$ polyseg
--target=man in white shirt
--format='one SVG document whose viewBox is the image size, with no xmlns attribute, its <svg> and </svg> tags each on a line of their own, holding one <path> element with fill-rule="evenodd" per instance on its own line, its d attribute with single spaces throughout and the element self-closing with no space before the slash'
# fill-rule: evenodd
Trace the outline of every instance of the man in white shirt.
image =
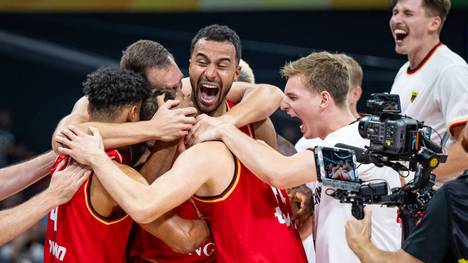
<svg viewBox="0 0 468 263">
<path fill-rule="evenodd" d="M 348 108 L 347 100 L 349 73 L 345 63 L 334 55 L 326 52 L 318 52 L 290 63 L 283 68 L 282 73 L 288 79 L 285 89 L 286 96 L 282 102 L 282 107 L 290 116 L 297 117 L 302 121 L 301 131 L 306 138 L 320 137 L 323 141 L 320 145 L 333 146 L 338 142 L 360 147 L 368 145 L 368 141 L 360 137 L 358 131 L 358 124 Z M 288 157 L 282 155 L 263 144 L 245 136 L 229 124 L 214 125 L 197 136 L 199 141 L 215 139 L 221 139 L 236 156 L 258 177 L 273 186 L 280 188 L 286 188 L 309 182 L 317 181 L 316 167 L 313 152 L 309 150 L 303 151 Z M 338 201 L 327 195 L 324 188 L 319 195 L 320 199 L 315 206 L 316 238 L 316 262 L 360 262 L 347 245 L 345 240 L 344 227 L 347 218 L 351 217 L 351 207 Z M 400 248 L 400 228 L 396 221 L 396 211 L 389 208 L 374 206 L 373 230 L 372 237 L 378 247 L 390 250 Z M 380 179 L 383 174 L 391 174 L 373 165 L 360 165 L 357 172 L 363 180 Z M 399 185 L 398 173 L 394 173 L 385 177 L 391 187 Z M 203 115 L 198 118 L 210 120 L 208 116 Z"/>
<path fill-rule="evenodd" d="M 393 84 L 391 92 L 400 96 L 402 108 L 402 113 L 424 122 L 428 126 L 433 128 L 438 132 L 431 135 L 433 140 L 440 142 L 440 138 L 437 133 L 442 136 L 448 131 L 452 136 L 448 142 L 448 159 L 446 163 L 441 165 L 434 171 L 437 175 L 439 180 L 444 181 L 460 174 L 462 170 L 468 168 L 467 155 L 461 148 L 461 132 L 468 118 L 468 66 L 464 60 L 440 42 L 440 32 L 450 9 L 450 0 L 393 0 L 393 12 L 390 22 L 391 31 L 395 41 L 395 51 L 399 54 L 407 55 L 408 61 L 400 69 Z"/>
</svg>

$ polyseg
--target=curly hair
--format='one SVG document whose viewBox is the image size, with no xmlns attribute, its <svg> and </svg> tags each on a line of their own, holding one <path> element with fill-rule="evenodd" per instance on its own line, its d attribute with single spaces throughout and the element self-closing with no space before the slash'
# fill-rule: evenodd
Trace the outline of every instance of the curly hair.
<svg viewBox="0 0 468 263">
<path fill-rule="evenodd" d="M 240 39 L 236 32 L 227 26 L 223 25 L 214 24 L 205 27 L 199 30 L 192 40 L 191 45 L 190 53 L 192 54 L 195 46 L 198 41 L 202 39 L 219 42 L 224 42 L 226 41 L 231 43 L 234 47 L 236 51 L 236 61 L 238 65 L 242 57 L 241 44 Z"/>
<path fill-rule="evenodd" d="M 83 83 L 83 92 L 88 98 L 91 111 L 92 114 L 99 114 L 111 119 L 115 118 L 119 114 L 119 110 L 122 106 L 139 104 L 149 96 L 150 89 L 145 79 L 139 74 L 132 71 L 111 67 L 105 67 L 88 74 L 86 79 Z"/>
</svg>

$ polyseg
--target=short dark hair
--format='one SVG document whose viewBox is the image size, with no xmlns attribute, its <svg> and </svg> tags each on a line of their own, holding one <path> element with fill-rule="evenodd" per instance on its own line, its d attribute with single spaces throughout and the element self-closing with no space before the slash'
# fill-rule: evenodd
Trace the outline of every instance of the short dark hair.
<svg viewBox="0 0 468 263">
<path fill-rule="evenodd" d="M 441 29 L 445 22 L 451 8 L 451 1 L 449 0 L 422 0 L 422 5 L 425 9 L 427 14 L 430 16 L 439 16 L 441 19 Z M 391 0 L 391 4 L 392 8 L 397 4 L 399 0 Z"/>
<path fill-rule="evenodd" d="M 143 101 L 142 106 L 140 112 L 140 120 L 150 120 L 157 111 L 158 110 L 157 97 L 164 94 L 165 95 L 164 100 L 166 101 L 170 99 L 175 99 L 176 95 L 176 93 L 174 89 L 166 88 L 161 88 L 157 87 L 151 90 L 151 94 Z"/>
<path fill-rule="evenodd" d="M 162 45 L 156 41 L 146 40 L 139 40 L 126 48 L 123 52 L 122 57 L 120 63 L 120 68 L 144 74 L 146 69 L 150 67 L 155 66 L 163 68 L 171 64 L 174 58 L 172 54 Z"/>
<path fill-rule="evenodd" d="M 192 53 L 196 44 L 200 39 L 204 39 L 212 41 L 220 42 L 224 42 L 226 41 L 231 43 L 235 47 L 236 53 L 236 61 L 238 65 L 241 58 L 242 58 L 241 43 L 240 39 L 236 32 L 227 26 L 223 25 L 214 24 L 205 27 L 199 30 L 192 40 L 191 45 L 190 53 Z"/>
<path fill-rule="evenodd" d="M 83 83 L 83 92 L 88 97 L 91 113 L 103 116 L 107 119 L 114 119 L 119 113 L 120 107 L 128 105 L 137 104 L 141 102 L 148 97 L 150 89 L 146 81 L 141 74 L 135 72 L 114 67 L 105 67 L 88 74 L 86 79 Z"/>
</svg>

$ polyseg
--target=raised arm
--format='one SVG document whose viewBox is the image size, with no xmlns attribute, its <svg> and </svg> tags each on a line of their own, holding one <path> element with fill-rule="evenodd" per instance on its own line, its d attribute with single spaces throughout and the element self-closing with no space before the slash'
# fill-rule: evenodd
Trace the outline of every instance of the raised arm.
<svg viewBox="0 0 468 263">
<path fill-rule="evenodd" d="M 0 236 L 0 246 L 13 239 L 28 229 L 36 223 L 49 212 L 53 208 L 70 200 L 81 185 L 88 177 L 91 171 L 80 168 L 77 164 L 72 164 L 62 171 L 57 172 L 53 175 L 49 186 L 45 191 L 37 195 L 19 206 L 5 210 L 0 212 L 0 229 L 2 229 Z"/>
<path fill-rule="evenodd" d="M 226 165 L 222 162 L 211 162 L 216 159 L 223 155 L 213 147 L 216 151 L 209 150 L 216 142 L 211 142 L 194 146 L 180 155 L 174 164 L 171 170 L 164 174 L 149 186 L 138 183 L 126 176 L 103 152 L 101 137 L 96 129 L 91 129 L 94 135 L 88 135 L 74 127 L 70 127 L 65 136 L 59 136 L 59 142 L 69 148 L 58 147 L 60 152 L 69 156 L 81 163 L 90 166 L 108 192 L 121 207 L 138 223 L 149 223 L 153 221 L 191 197 L 209 179 L 224 169 Z"/>
<path fill-rule="evenodd" d="M 264 143 L 254 140 L 242 132 L 232 125 L 228 124 L 222 124 L 212 128 L 204 133 L 200 135 L 198 142 L 210 140 L 222 140 L 225 144 L 234 154 L 244 164 L 258 177 L 262 180 L 271 185 L 278 188 L 288 188 L 296 186 L 316 180 L 316 173 L 314 155 L 311 151 L 304 151 L 291 156 L 284 156 Z"/>
<path fill-rule="evenodd" d="M 236 106 L 222 116 L 223 121 L 233 124 L 237 127 L 241 127 L 246 125 L 266 119 L 278 108 L 284 95 L 278 87 L 267 84 L 251 84 L 244 82 L 234 82 L 229 93 L 227 98 L 237 103 Z"/>
<path fill-rule="evenodd" d="M 22 190 L 32 184 L 41 179 L 49 173 L 49 171 L 53 164 L 56 157 L 56 153 L 49 151 L 30 160 L 22 163 L 13 165 L 5 168 L 0 169 L 0 201 Z"/>
</svg>

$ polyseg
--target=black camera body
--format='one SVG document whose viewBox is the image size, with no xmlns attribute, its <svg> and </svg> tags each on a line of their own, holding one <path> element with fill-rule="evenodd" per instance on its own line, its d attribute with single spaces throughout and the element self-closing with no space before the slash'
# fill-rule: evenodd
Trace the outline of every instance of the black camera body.
<svg viewBox="0 0 468 263">
<path fill-rule="evenodd" d="M 435 182 L 435 176 L 432 172 L 439 164 L 446 161 L 447 155 L 442 152 L 443 138 L 440 146 L 430 140 L 431 127 L 424 127 L 424 123 L 407 116 L 401 115 L 400 101 L 398 95 L 382 93 L 384 94 L 372 94 L 367 103 L 373 114 L 363 117 L 360 121 L 358 130 L 361 136 L 370 140 L 370 144 L 364 149 L 339 143 L 334 146 L 341 151 L 345 149 L 354 152 L 356 161 L 362 164 L 372 163 L 379 167 L 388 166 L 399 172 L 414 172 L 414 179 L 403 186 L 389 190 L 386 181 L 371 181 L 367 182 L 357 181 L 342 180 L 340 176 L 335 176 L 334 180 L 340 180 L 339 184 L 335 182 L 326 194 L 330 195 L 344 203 L 352 203 L 352 215 L 359 219 L 364 218 L 363 209 L 365 204 L 379 204 L 391 207 L 398 207 L 407 225 L 417 219 L 426 208 L 433 194 L 432 186 Z M 315 160 L 326 167 L 326 162 L 321 160 L 318 154 Z M 405 235 L 411 232 L 410 228 L 403 227 Z M 322 153 L 322 156 L 332 156 L 329 154 Z M 318 173 L 325 173 L 322 168 Z M 399 163 L 405 161 L 406 164 Z M 343 183 L 347 187 L 342 187 Z"/>
<path fill-rule="evenodd" d="M 398 95 L 385 94 L 372 94 L 370 99 L 367 103 L 373 114 L 362 117 L 359 123 L 359 132 L 362 137 L 370 140 L 370 144 L 367 149 L 376 154 L 380 154 L 384 155 L 391 160 L 409 160 L 411 156 L 416 150 L 419 130 L 423 127 L 423 123 L 406 116 L 400 115 L 401 109 Z"/>
</svg>

